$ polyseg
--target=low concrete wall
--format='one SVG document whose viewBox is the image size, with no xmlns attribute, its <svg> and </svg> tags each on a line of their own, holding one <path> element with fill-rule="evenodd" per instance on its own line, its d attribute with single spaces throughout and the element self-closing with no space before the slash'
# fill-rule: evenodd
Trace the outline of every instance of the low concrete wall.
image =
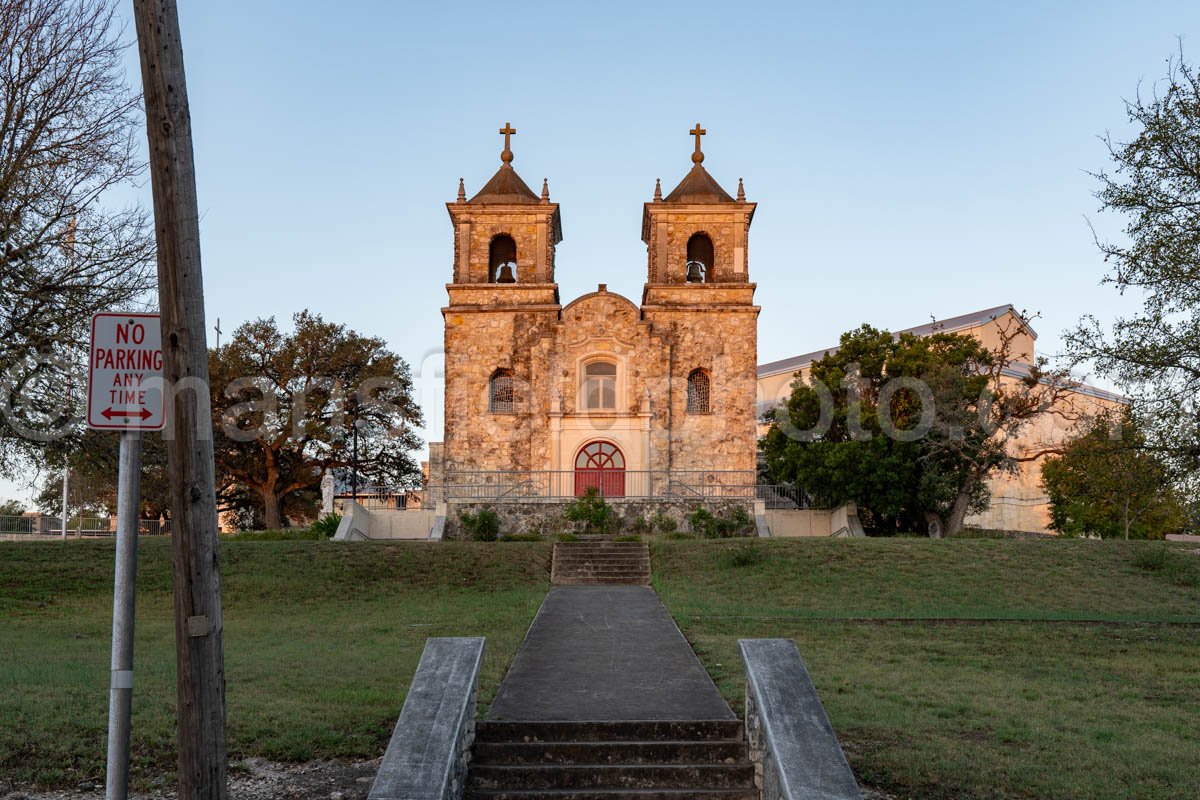
<svg viewBox="0 0 1200 800">
<path fill-rule="evenodd" d="M 533 534 L 551 536 L 561 533 L 574 533 L 582 530 L 582 524 L 566 520 L 564 513 L 569 500 L 545 500 L 526 502 L 448 501 L 444 532 L 445 539 L 465 538 L 460 519 L 461 512 L 474 513 L 488 507 L 499 515 L 501 523 L 500 535 Z M 622 533 L 632 533 L 635 521 L 640 517 L 648 521 L 658 512 L 673 518 L 679 531 L 689 532 L 687 518 L 695 509 L 703 507 L 715 515 L 727 514 L 737 507 L 743 508 L 753 519 L 753 500 L 702 498 L 683 500 L 649 499 L 630 499 L 608 499 L 622 520 Z M 752 526 L 745 533 L 748 537 L 756 534 Z"/>
<path fill-rule="evenodd" d="M 755 765 L 757 785 L 763 800 L 862 800 L 862 795 L 794 642 L 788 639 L 738 640 L 747 678 L 745 723 L 751 759 Z"/>
<path fill-rule="evenodd" d="M 852 538 L 865 537 L 866 535 L 857 514 L 857 508 L 855 503 L 851 502 L 833 509 L 830 519 L 831 537 L 848 537 Z"/>
<path fill-rule="evenodd" d="M 386 510 L 370 510 L 370 532 L 369 536 L 372 540 L 381 539 L 429 539 L 437 516 L 436 510 L 418 510 L 384 509 Z"/>
<path fill-rule="evenodd" d="M 830 519 L 832 511 L 828 509 L 769 509 L 764 512 L 771 538 L 829 537 L 832 531 Z"/>
<path fill-rule="evenodd" d="M 370 532 L 370 514 L 367 509 L 360 504 L 352 500 L 345 500 L 342 507 L 342 517 L 333 539 L 337 541 L 359 541 L 368 539 Z"/>
<path fill-rule="evenodd" d="M 478 676 L 486 641 L 482 638 L 429 638 L 426 644 L 402 710 L 369 795 L 369 800 L 460 800 L 463 795 L 470 751 L 474 736 Z"/>
<path fill-rule="evenodd" d="M 865 533 L 858 518 L 855 503 L 849 503 L 834 509 L 768 509 L 764 514 L 772 538 L 843 537 L 864 537 Z"/>
<path fill-rule="evenodd" d="M 342 520 L 333 538 L 339 541 L 383 540 L 398 539 L 421 540 L 429 539 L 437 518 L 437 510 L 368 509 L 352 500 L 345 500 L 343 504 Z"/>
</svg>

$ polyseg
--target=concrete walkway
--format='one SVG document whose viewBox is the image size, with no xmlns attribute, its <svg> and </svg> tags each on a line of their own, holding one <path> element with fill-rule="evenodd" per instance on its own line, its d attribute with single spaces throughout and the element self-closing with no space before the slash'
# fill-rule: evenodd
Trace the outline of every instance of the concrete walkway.
<svg viewBox="0 0 1200 800">
<path fill-rule="evenodd" d="M 489 719 L 508 721 L 714 720 L 736 719 L 652 588 L 639 586 L 561 586 L 550 589 L 491 706 Z"/>
</svg>

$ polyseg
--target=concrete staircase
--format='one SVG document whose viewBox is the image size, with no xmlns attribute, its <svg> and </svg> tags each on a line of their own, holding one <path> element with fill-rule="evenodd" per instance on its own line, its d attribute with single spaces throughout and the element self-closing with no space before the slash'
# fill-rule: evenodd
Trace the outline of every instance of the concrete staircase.
<svg viewBox="0 0 1200 800">
<path fill-rule="evenodd" d="M 741 722 L 736 720 L 703 721 L 561 722 L 478 722 L 464 800 L 510 800 L 540 798 L 559 800 L 706 800 L 751 800 L 758 797 L 754 781 L 754 767 L 749 761 Z"/>
<path fill-rule="evenodd" d="M 553 551 L 551 582 L 556 585 L 589 585 L 620 584 L 649 585 L 651 576 L 648 544 L 638 542 L 590 541 L 574 543 L 556 543 Z"/>
</svg>

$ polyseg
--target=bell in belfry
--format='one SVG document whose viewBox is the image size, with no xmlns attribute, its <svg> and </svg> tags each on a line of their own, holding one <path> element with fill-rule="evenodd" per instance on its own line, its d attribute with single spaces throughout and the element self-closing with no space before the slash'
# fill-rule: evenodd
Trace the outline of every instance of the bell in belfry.
<svg viewBox="0 0 1200 800">
<path fill-rule="evenodd" d="M 517 282 L 513 270 L 512 262 L 501 264 L 496 280 L 497 283 L 506 284 L 511 284 Z"/>
<path fill-rule="evenodd" d="M 689 283 L 703 283 L 705 279 L 703 273 L 703 265 L 699 262 L 694 260 L 687 263 L 686 281 Z"/>
</svg>

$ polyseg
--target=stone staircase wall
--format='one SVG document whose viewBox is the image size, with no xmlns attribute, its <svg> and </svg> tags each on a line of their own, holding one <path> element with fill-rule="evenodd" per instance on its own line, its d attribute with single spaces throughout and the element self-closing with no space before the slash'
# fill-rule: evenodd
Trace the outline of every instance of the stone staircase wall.
<svg viewBox="0 0 1200 800">
<path fill-rule="evenodd" d="M 465 797 L 469 800 L 509 800 L 539 798 L 558 800 L 699 800 L 750 800 L 758 798 L 741 722 L 734 720 L 705 721 L 579 722 L 479 722 Z"/>
<path fill-rule="evenodd" d="M 649 585 L 651 578 L 649 549 L 647 544 L 639 542 L 590 541 L 573 543 L 556 543 L 553 552 L 551 575 L 551 583 L 557 585 L 604 585 L 618 584 Z"/>
</svg>

